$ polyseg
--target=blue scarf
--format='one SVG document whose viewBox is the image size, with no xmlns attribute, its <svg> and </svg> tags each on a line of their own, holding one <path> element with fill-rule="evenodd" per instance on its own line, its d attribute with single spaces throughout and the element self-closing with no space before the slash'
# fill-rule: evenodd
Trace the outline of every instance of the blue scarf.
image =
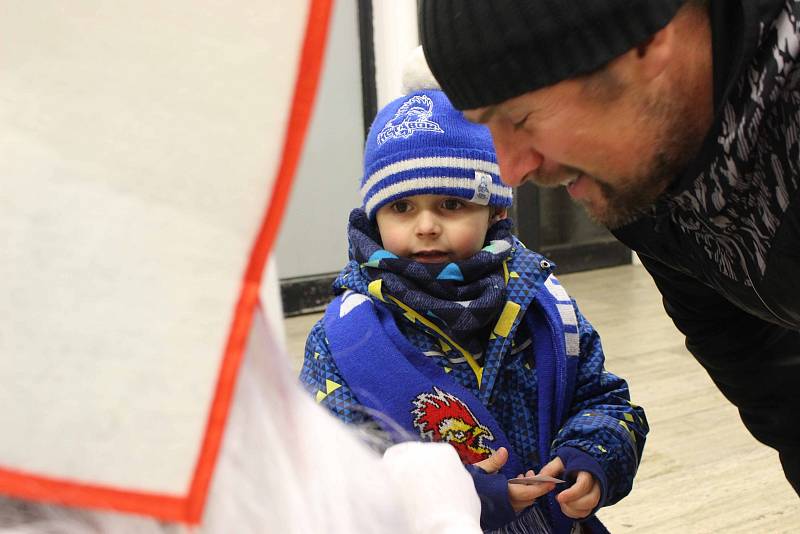
<svg viewBox="0 0 800 534">
<path fill-rule="evenodd" d="M 453 380 L 430 358 L 426 357 L 401 334 L 388 307 L 373 302 L 369 297 L 347 290 L 328 306 L 324 319 L 326 336 L 338 369 L 360 401 L 396 442 L 415 440 L 446 442 L 454 446 L 463 462 L 471 464 L 486 459 L 496 448 L 505 447 L 509 452 L 509 460 L 501 470 L 509 479 L 524 471 L 523 463 L 516 455 L 503 431 L 483 404 L 470 391 Z"/>
<path fill-rule="evenodd" d="M 487 232 L 485 247 L 470 258 L 455 262 L 435 264 L 423 263 L 399 257 L 383 249 L 377 226 L 368 219 L 363 209 L 357 208 L 350 213 L 349 224 L 350 259 L 361 264 L 370 280 L 381 279 L 383 292 L 396 298 L 417 312 L 423 314 L 439 328 L 473 354 L 482 352 L 494 323 L 505 304 L 504 262 L 513 254 L 513 239 L 510 219 L 497 221 Z"/>
<path fill-rule="evenodd" d="M 323 320 L 327 339 L 338 370 L 362 405 L 395 441 L 418 440 L 447 442 L 454 446 L 464 463 L 474 463 L 485 458 L 502 445 L 509 451 L 509 460 L 500 471 L 509 479 L 524 471 L 524 464 L 511 446 L 504 432 L 491 414 L 473 393 L 450 378 L 432 359 L 425 356 L 401 334 L 389 307 L 381 302 L 382 293 L 376 301 L 365 295 L 348 290 L 334 299 L 327 309 Z M 550 442 L 568 414 L 574 390 L 578 354 L 566 339 L 576 326 L 563 324 L 559 306 L 571 303 L 567 294 L 557 291 L 557 282 L 551 281 L 547 291 L 538 294 L 537 305 L 525 319 L 533 336 L 536 369 L 539 376 L 537 402 L 539 421 L 536 447 L 542 459 L 550 458 Z M 553 495 L 549 494 L 542 504 L 548 512 L 555 533 L 568 534 L 573 521 L 561 513 Z M 607 532 L 596 518 L 591 518 L 592 532 Z M 500 530 L 507 533 L 520 531 L 517 523 Z"/>
</svg>

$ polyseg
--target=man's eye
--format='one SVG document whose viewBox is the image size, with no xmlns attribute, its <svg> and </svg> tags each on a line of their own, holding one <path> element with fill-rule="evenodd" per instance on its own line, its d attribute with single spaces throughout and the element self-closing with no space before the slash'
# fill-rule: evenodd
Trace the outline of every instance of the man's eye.
<svg viewBox="0 0 800 534">
<path fill-rule="evenodd" d="M 447 210 L 455 210 L 459 209 L 463 206 L 463 202 L 459 200 L 455 199 L 447 199 L 442 202 L 442 207 Z"/>
<path fill-rule="evenodd" d="M 527 114 L 519 120 L 515 122 L 513 122 L 513 126 L 514 130 L 518 130 L 524 127 L 525 124 L 529 116 L 529 114 Z"/>
</svg>

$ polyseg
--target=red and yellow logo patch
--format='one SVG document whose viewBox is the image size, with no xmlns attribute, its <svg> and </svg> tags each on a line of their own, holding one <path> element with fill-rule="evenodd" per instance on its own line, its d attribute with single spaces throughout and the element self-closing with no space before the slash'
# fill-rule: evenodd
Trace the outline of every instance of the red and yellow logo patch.
<svg viewBox="0 0 800 534">
<path fill-rule="evenodd" d="M 457 451 L 463 463 L 472 464 L 485 459 L 491 455 L 493 451 L 487 444 L 495 439 L 491 431 L 479 422 L 466 404 L 451 394 L 434 387 L 432 393 L 422 393 L 413 400 L 414 409 L 412 413 L 414 417 L 413 424 L 419 430 L 421 438 L 433 441 L 450 443 Z"/>
</svg>

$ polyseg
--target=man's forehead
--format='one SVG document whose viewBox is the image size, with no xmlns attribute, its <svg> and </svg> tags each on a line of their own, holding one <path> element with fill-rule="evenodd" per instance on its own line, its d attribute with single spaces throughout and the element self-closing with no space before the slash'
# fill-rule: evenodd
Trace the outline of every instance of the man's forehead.
<svg viewBox="0 0 800 534">
<path fill-rule="evenodd" d="M 472 122 L 480 124 L 487 124 L 497 117 L 509 117 L 515 115 L 523 110 L 527 113 L 535 114 L 539 113 L 541 106 L 541 100 L 542 94 L 549 88 L 545 88 L 537 91 L 528 92 L 508 99 L 498 103 L 482 107 L 465 110 L 463 113 L 466 119 Z"/>
<path fill-rule="evenodd" d="M 576 102 L 575 98 L 580 92 L 583 82 L 574 78 L 569 80 L 565 80 L 556 84 L 520 94 L 498 103 L 478 108 L 466 109 L 463 113 L 466 119 L 474 123 L 487 124 L 495 119 L 500 118 L 516 121 L 525 116 L 530 116 L 538 120 L 549 116 L 569 103 Z"/>
</svg>

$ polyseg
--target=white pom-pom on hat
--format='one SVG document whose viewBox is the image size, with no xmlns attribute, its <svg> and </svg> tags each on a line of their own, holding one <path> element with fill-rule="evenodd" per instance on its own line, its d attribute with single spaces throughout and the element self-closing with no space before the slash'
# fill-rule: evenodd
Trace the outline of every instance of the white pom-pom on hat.
<svg viewBox="0 0 800 534">
<path fill-rule="evenodd" d="M 442 89 L 434 77 L 428 65 L 421 46 L 417 46 L 406 58 L 403 69 L 402 78 L 402 86 L 403 94 L 407 94 L 415 91 L 427 89 Z"/>
</svg>

